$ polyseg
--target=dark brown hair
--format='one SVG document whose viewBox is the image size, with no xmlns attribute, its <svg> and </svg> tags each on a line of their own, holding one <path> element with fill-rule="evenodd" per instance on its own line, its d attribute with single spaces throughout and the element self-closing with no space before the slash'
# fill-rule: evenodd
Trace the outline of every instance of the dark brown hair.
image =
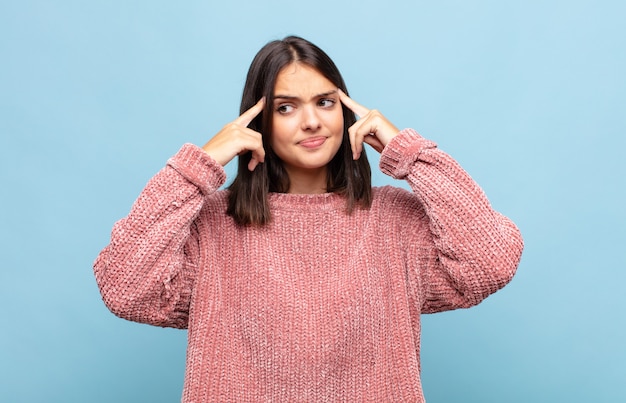
<svg viewBox="0 0 626 403">
<path fill-rule="evenodd" d="M 257 166 L 252 172 L 247 167 L 251 157 L 251 152 L 238 156 L 238 172 L 232 184 L 227 188 L 230 189 L 227 212 L 239 225 L 263 225 L 272 220 L 267 197 L 269 192 L 287 192 L 289 188 L 289 178 L 281 160 L 273 151 L 270 144 L 272 124 L 275 83 L 279 72 L 286 66 L 294 62 L 302 63 L 315 69 L 331 82 L 347 94 L 347 89 L 339 70 L 327 54 L 315 45 L 299 37 L 289 36 L 284 39 L 270 42 L 259 51 L 253 60 L 249 69 L 241 100 L 240 113 L 246 112 L 263 97 L 267 98 L 263 112 L 250 123 L 249 127 L 262 134 L 265 153 L 265 162 Z M 346 212 L 351 213 L 356 206 L 369 208 L 371 204 L 371 175 L 370 166 L 364 149 L 359 159 L 353 161 L 348 132 L 348 128 L 356 122 L 355 114 L 349 109 L 342 105 L 344 124 L 343 141 L 337 153 L 328 164 L 327 191 L 343 195 L 346 199 Z"/>
</svg>

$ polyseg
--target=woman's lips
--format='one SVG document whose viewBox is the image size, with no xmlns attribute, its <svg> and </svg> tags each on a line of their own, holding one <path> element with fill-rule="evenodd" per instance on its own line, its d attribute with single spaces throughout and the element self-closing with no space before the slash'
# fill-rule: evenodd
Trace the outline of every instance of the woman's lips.
<svg viewBox="0 0 626 403">
<path fill-rule="evenodd" d="M 306 148 L 316 148 L 320 146 L 326 141 L 326 137 L 311 137 L 313 138 L 308 138 L 299 142 L 298 144 Z"/>
</svg>

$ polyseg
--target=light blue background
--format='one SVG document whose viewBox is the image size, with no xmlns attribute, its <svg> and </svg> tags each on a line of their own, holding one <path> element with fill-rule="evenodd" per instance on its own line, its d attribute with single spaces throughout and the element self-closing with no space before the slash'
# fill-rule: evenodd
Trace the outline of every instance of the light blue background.
<svg viewBox="0 0 626 403">
<path fill-rule="evenodd" d="M 201 145 L 237 114 L 244 77 L 252 57 L 265 42 L 293 33 L 306 37 L 327 51 L 340 67 L 354 100 L 380 110 L 400 127 L 413 127 L 451 153 L 483 187 L 496 209 L 511 217 L 524 233 L 526 248 L 518 274 L 511 284 L 476 308 L 424 317 L 422 352 L 423 382 L 428 402 L 626 402 L 625 226 L 626 68 L 626 2 L 617 1 L 319 1 L 315 2 L 255 1 L 1 1 L 0 6 L 0 247 L 0 305 L 2 312 L 0 339 L 0 402 L 174 402 L 180 399 L 183 378 L 186 332 L 131 323 L 112 316 L 102 304 L 92 273 L 92 261 L 107 242 L 113 222 L 125 215 L 145 183 L 185 141 Z M 391 182 L 378 173 L 374 184 Z"/>
</svg>

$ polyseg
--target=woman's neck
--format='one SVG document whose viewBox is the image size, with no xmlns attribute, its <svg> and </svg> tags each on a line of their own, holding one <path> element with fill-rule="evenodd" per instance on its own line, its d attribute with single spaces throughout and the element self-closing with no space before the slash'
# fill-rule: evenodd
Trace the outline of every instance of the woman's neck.
<svg viewBox="0 0 626 403">
<path fill-rule="evenodd" d="M 321 194 L 327 192 L 327 170 L 326 166 L 321 168 L 312 170 L 310 169 L 287 169 L 290 184 L 288 193 L 297 194 Z"/>
</svg>

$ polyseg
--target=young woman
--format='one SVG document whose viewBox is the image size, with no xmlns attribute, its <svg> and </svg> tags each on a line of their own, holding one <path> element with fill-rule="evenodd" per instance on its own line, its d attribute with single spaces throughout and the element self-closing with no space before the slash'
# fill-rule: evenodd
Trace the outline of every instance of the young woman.
<svg viewBox="0 0 626 403">
<path fill-rule="evenodd" d="M 240 117 L 228 124 L 202 147 L 185 144 L 147 184 L 127 217 L 115 224 L 109 245 L 99 254 L 93 269 L 105 303 L 117 316 L 153 325 L 188 328 L 188 347 L 183 402 L 220 402 L 423 401 L 420 377 L 420 314 L 473 306 L 508 283 L 515 273 L 524 246 L 519 231 L 511 221 L 493 210 L 480 188 L 453 159 L 410 128 L 400 131 L 381 114 L 350 99 L 338 69 L 323 51 L 301 38 L 290 37 L 267 44 L 252 61 L 243 93 Z M 413 192 L 389 186 L 372 188 L 363 142 L 381 152 L 380 169 L 390 177 L 407 180 Z M 227 190 L 217 190 L 226 180 L 223 166 L 238 155 L 239 173 Z"/>
</svg>

